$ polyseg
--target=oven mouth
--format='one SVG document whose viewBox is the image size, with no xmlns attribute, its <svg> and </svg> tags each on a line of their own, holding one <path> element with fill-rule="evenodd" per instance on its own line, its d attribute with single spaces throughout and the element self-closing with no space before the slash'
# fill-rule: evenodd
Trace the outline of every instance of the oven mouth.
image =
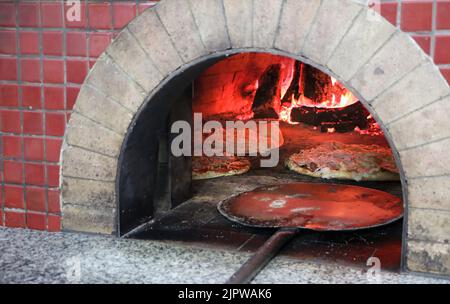
<svg viewBox="0 0 450 304">
<path fill-rule="evenodd" d="M 136 117 L 124 143 L 119 160 L 119 177 L 117 182 L 119 235 L 138 239 L 175 241 L 194 245 L 242 251 L 254 251 L 273 233 L 273 229 L 248 227 L 229 222 L 220 215 L 216 209 L 219 202 L 232 196 L 264 185 L 291 182 L 333 183 L 355 185 L 381 190 L 402 198 L 402 186 L 400 181 L 363 181 L 326 179 L 298 174 L 286 168 L 285 161 L 290 155 L 302 148 L 295 139 L 300 138 L 314 146 L 324 141 L 335 141 L 353 144 L 382 144 L 389 148 L 389 138 L 385 138 L 382 126 L 378 126 L 370 108 L 364 106 L 358 97 L 342 86 L 335 87 L 338 81 L 305 62 L 278 55 L 256 52 L 238 52 L 230 56 L 219 56 L 201 64 L 193 64 L 192 68 L 185 70 L 165 85 L 152 96 Z M 171 152 L 171 143 L 177 135 L 170 132 L 173 123 L 180 120 L 187 122 L 190 127 L 194 125 L 194 113 L 201 113 L 206 120 L 231 121 L 275 121 L 279 123 L 284 142 L 279 149 L 280 159 L 276 167 L 266 168 L 260 166 L 261 156 L 252 157 L 244 156 L 250 161 L 250 169 L 246 174 L 201 180 L 192 180 L 192 156 L 172 157 Z M 281 255 L 312 260 L 328 261 L 363 267 L 369 258 L 376 253 L 385 259 L 383 269 L 397 271 L 401 268 L 403 223 L 401 219 L 385 226 L 358 231 L 317 233 L 308 232 L 300 238 L 296 239 L 282 251 Z M 259 89 L 244 81 L 235 87 L 239 94 L 241 111 L 208 112 L 208 108 L 221 109 L 221 105 L 202 103 L 203 97 L 195 94 L 209 94 L 198 89 L 212 73 L 230 65 L 232 61 L 247 60 L 254 69 L 251 73 L 259 84 Z M 259 102 L 274 92 L 270 87 L 282 81 L 278 77 L 281 73 L 274 67 L 281 62 L 287 63 L 292 72 L 282 89 L 278 88 L 280 102 L 275 107 Z M 318 77 L 332 89 L 340 91 L 347 101 L 339 104 L 334 100 L 335 96 L 318 88 L 309 90 L 307 103 L 303 103 L 307 85 L 303 77 L 309 77 L 309 83 Z M 222 88 L 227 85 L 227 81 L 216 75 L 215 85 Z M 285 97 L 295 80 L 299 83 L 290 98 Z M 297 70 L 309 70 L 310 75 L 295 76 Z M 267 63 L 255 69 L 262 57 Z M 269 88 L 261 89 L 264 81 Z"/>
</svg>

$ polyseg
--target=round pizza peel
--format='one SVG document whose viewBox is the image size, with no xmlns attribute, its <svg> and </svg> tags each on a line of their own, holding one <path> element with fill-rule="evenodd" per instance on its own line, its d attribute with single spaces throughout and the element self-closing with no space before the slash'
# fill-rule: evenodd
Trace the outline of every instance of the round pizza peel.
<svg viewBox="0 0 450 304">
<path fill-rule="evenodd" d="M 264 228 L 281 228 L 229 279 L 228 283 L 247 283 L 253 278 L 300 229 L 306 229 L 318 231 L 345 231 L 372 228 L 388 224 L 400 219 L 403 215 L 403 205 L 401 199 L 388 193 L 373 189 L 349 185 L 308 183 L 292 183 L 279 185 L 261 187 L 232 197 L 219 203 L 218 211 L 229 220 L 246 226 Z"/>
</svg>

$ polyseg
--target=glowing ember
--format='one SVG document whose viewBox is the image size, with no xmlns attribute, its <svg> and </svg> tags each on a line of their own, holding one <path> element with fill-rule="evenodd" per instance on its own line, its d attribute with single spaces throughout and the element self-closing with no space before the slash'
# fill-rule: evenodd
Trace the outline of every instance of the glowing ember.
<svg viewBox="0 0 450 304">
<path fill-rule="evenodd" d="M 329 133 L 335 133 L 336 131 L 336 129 L 334 128 L 328 128 L 327 131 Z"/>
<path fill-rule="evenodd" d="M 369 124 L 369 126 L 367 129 L 361 130 L 360 128 L 356 127 L 354 131 L 359 133 L 360 134 L 364 135 L 377 136 L 384 136 L 384 133 L 379 125 L 375 121 L 371 121 Z"/>
</svg>

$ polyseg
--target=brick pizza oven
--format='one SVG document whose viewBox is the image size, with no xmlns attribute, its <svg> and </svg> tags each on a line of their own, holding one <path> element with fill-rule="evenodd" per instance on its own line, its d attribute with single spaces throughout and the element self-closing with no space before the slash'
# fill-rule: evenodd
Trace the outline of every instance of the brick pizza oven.
<svg viewBox="0 0 450 304">
<path fill-rule="evenodd" d="M 119 235 L 126 235 L 152 219 L 161 211 L 169 211 L 188 197 L 175 188 L 190 184 L 190 169 L 182 165 L 162 167 L 161 133 L 166 131 L 168 114 L 186 118 L 186 96 L 191 94 L 192 84 L 204 71 L 225 60 L 247 54 L 284 58 L 283 62 L 300 62 L 336 79 L 358 99 L 381 129 L 394 155 L 401 178 L 401 189 L 405 211 L 401 248 L 402 270 L 443 275 L 450 275 L 450 108 L 450 90 L 448 84 L 433 61 L 411 37 L 366 6 L 363 0 L 163 0 L 145 11 L 125 27 L 98 59 L 82 85 L 67 126 L 61 151 L 60 185 L 61 186 L 62 230 Z M 163 191 L 159 180 L 153 176 L 167 176 Z M 154 200 L 156 191 L 158 197 L 167 200 Z"/>
</svg>

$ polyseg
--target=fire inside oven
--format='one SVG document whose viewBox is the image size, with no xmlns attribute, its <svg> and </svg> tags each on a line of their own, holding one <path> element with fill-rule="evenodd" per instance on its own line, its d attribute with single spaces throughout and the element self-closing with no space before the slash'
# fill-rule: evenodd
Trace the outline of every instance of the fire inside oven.
<svg viewBox="0 0 450 304">
<path fill-rule="evenodd" d="M 168 132 L 177 121 L 187 120 L 191 128 L 191 150 L 199 149 L 202 153 L 189 157 L 173 157 L 172 145 L 176 138 L 176 134 L 171 134 L 160 145 L 156 171 L 160 173 L 177 165 L 181 170 L 164 178 L 156 178 L 153 219 L 132 234 L 133 238 L 168 240 L 225 248 L 238 251 L 256 251 L 273 233 L 272 229 L 246 227 L 229 221 L 217 212 L 217 204 L 234 195 L 263 186 L 300 182 L 326 183 L 356 185 L 381 190 L 402 198 L 400 178 L 391 150 L 381 128 L 369 112 L 353 93 L 332 77 L 308 64 L 286 57 L 260 53 L 241 53 L 221 60 L 204 70 L 191 84 L 171 111 L 168 121 Z M 400 269 L 402 234 L 402 220 L 379 228 L 348 232 L 324 232 L 304 231 L 282 250 L 282 255 L 315 261 L 336 262 L 365 266 L 369 257 L 377 257 L 382 261 L 381 268 L 389 270 Z M 228 122 L 251 122 L 255 124 L 276 122 L 279 127 L 276 144 L 272 139 L 270 132 L 262 134 L 259 129 L 247 130 L 239 135 L 235 132 L 230 135 L 226 126 Z M 249 145 L 253 141 L 257 148 L 260 140 L 269 140 L 268 147 L 280 151 L 274 166 L 262 166 L 261 160 L 268 157 L 255 153 Z M 204 155 L 206 145 L 216 151 L 226 149 L 230 136 L 234 138 L 233 146 L 243 136 L 245 147 L 240 155 Z M 176 204 L 166 204 L 167 192 L 175 193 Z M 166 189 L 167 179 L 172 179 L 172 190 Z M 193 134 L 200 131 L 200 139 Z"/>
</svg>

